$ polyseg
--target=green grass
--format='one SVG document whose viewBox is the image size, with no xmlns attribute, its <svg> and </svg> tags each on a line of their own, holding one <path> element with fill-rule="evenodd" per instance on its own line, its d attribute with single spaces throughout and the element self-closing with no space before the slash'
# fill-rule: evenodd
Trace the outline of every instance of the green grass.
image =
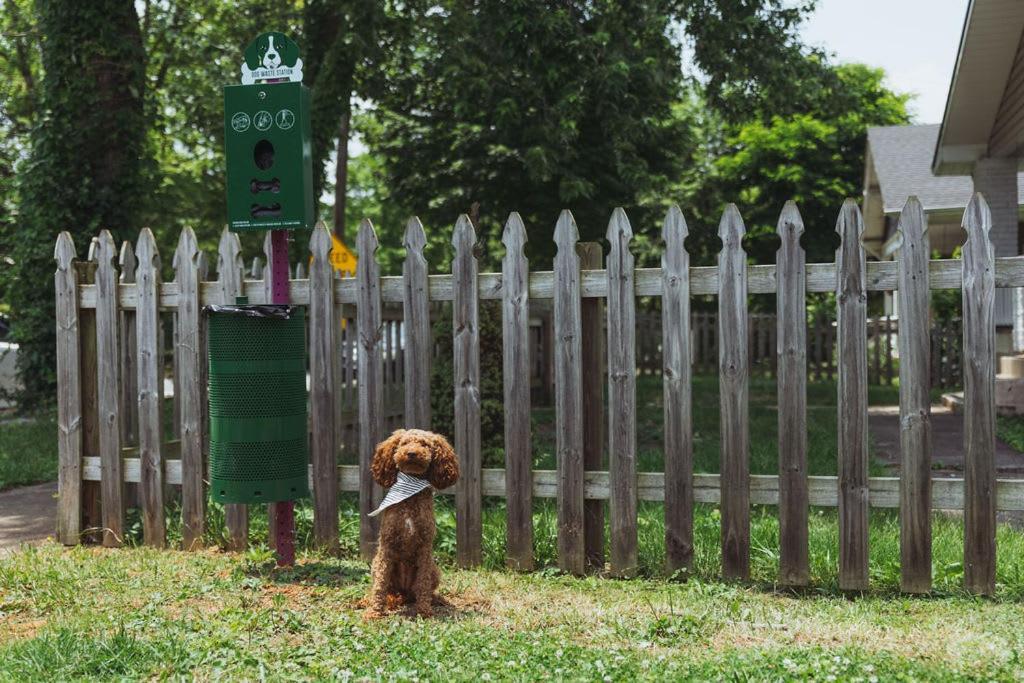
<svg viewBox="0 0 1024 683">
<path fill-rule="evenodd" d="M 535 680 L 710 680 L 1012 680 L 1020 676 L 1024 634 L 1020 626 L 1021 604 L 1008 595 L 985 601 L 953 592 L 926 599 L 874 594 L 851 599 L 827 590 L 791 594 L 756 585 L 728 584 L 696 577 L 684 583 L 645 579 L 627 581 L 559 576 L 550 572 L 522 573 L 444 569 L 442 592 L 453 605 L 428 621 L 397 616 L 365 623 L 357 603 L 369 587 L 366 566 L 360 562 L 303 552 L 295 569 L 275 570 L 266 550 L 234 555 L 211 551 L 187 553 L 136 548 L 117 550 L 46 545 L 8 557 L 0 566 L 0 680 L 135 679 L 236 679 Z"/>
<path fill-rule="evenodd" d="M 555 567 L 557 526 L 553 501 L 536 501 L 534 511 L 536 572 L 521 575 L 504 570 L 505 502 L 488 498 L 484 510 L 483 567 L 475 572 L 455 569 L 455 523 L 451 496 L 438 497 L 436 553 L 444 569 L 442 591 L 452 604 L 430 622 L 400 616 L 364 623 L 358 602 L 368 589 L 367 566 L 358 560 L 358 515 L 355 495 L 343 494 L 339 505 L 340 557 L 327 557 L 312 549 L 312 508 L 307 500 L 297 504 L 298 566 L 278 571 L 266 546 L 266 514 L 251 514 L 252 550 L 242 555 L 224 553 L 223 508 L 209 507 L 206 552 L 187 553 L 130 547 L 118 551 L 87 547 L 64 549 L 50 543 L 0 560 L 0 681 L 83 679 L 268 679 L 589 680 L 936 680 L 1019 680 L 1024 639 L 1020 621 L 1024 592 L 1024 535 L 1004 525 L 998 529 L 997 595 L 992 599 L 975 598 L 962 591 L 963 524 L 957 517 L 933 516 L 933 596 L 918 599 L 899 595 L 899 523 L 895 511 L 872 509 L 869 538 L 871 591 L 859 596 L 844 595 L 837 586 L 838 523 L 835 510 L 812 509 L 809 528 L 812 588 L 793 592 L 778 588 L 778 524 L 774 507 L 755 506 L 751 516 L 751 581 L 741 584 L 720 581 L 719 510 L 706 504 L 695 508 L 695 567 L 685 582 L 665 576 L 663 506 L 643 502 L 639 517 L 639 577 L 630 581 L 561 575 Z M 808 391 L 809 421 L 809 460 L 813 474 L 835 473 L 835 385 L 815 384 Z M 751 385 L 752 472 L 776 472 L 774 383 L 754 380 Z M 697 470 L 717 471 L 717 388 L 713 379 L 697 378 L 694 389 Z M 659 381 L 642 377 L 638 387 L 638 438 L 644 469 L 660 469 L 661 410 Z M 539 408 L 534 414 L 536 467 L 549 467 L 553 433 L 550 412 Z M 129 511 L 128 545 L 142 540 L 138 511 Z M 873 388 L 871 403 L 896 403 L 896 388 Z M 179 510 L 168 510 L 170 543 L 180 542 Z M 21 451 L 53 436 L 51 431 L 22 440 Z"/>
<path fill-rule="evenodd" d="M 47 412 L 20 420 L 0 414 L 0 491 L 17 486 L 53 480 L 57 477 L 57 433 L 55 414 Z"/>
<path fill-rule="evenodd" d="M 837 471 L 836 445 L 837 425 L 837 387 L 835 382 L 814 382 L 807 387 L 808 470 L 810 475 L 835 475 Z M 778 470 L 778 436 L 777 386 L 773 379 L 755 378 L 750 380 L 749 395 L 750 470 L 752 474 L 776 474 Z M 719 390 L 717 377 L 700 375 L 694 377 L 692 387 L 692 414 L 694 438 L 694 468 L 696 472 L 719 473 Z M 638 470 L 656 472 L 663 471 L 663 423 L 662 382 L 659 376 L 638 377 L 636 406 Z M 535 469 L 555 469 L 555 416 L 553 407 L 540 407 L 533 410 L 533 449 Z M 871 386 L 869 390 L 869 405 L 895 405 L 899 403 L 898 386 Z M 873 463 L 871 475 L 881 475 L 885 469 Z"/>
<path fill-rule="evenodd" d="M 1017 451 L 1024 452 L 1024 416 L 999 416 L 997 419 L 997 437 Z"/>
</svg>

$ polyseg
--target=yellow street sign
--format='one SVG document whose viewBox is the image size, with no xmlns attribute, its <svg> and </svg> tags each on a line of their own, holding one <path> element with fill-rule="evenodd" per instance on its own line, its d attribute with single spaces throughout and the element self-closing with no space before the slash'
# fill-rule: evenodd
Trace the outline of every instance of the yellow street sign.
<svg viewBox="0 0 1024 683">
<path fill-rule="evenodd" d="M 332 234 L 332 250 L 330 254 L 330 261 L 335 270 L 339 272 L 342 277 L 354 277 L 356 273 L 357 263 L 357 258 L 353 252 L 347 248 L 343 242 L 335 235 Z"/>
</svg>

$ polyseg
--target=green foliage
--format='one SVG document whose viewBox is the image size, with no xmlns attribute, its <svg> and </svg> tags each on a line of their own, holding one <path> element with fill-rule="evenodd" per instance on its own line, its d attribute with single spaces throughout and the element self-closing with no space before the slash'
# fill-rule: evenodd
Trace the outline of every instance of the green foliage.
<svg viewBox="0 0 1024 683">
<path fill-rule="evenodd" d="M 5 311 L 5 291 L 8 281 L 1 273 L 14 264 L 13 256 L 7 252 L 12 247 L 1 237 L 13 231 L 17 216 L 17 166 L 25 159 L 29 146 L 29 133 L 38 109 L 38 82 L 41 70 L 38 27 L 33 13 L 31 0 L 6 0 L 5 11 L 0 12 L 0 312 Z"/>
<path fill-rule="evenodd" d="M 498 302 L 484 301 L 479 305 L 480 416 L 483 462 L 485 467 L 502 467 L 504 463 L 504 413 L 502 371 L 502 331 L 500 306 Z M 431 405 L 432 429 L 444 435 L 450 440 L 454 440 L 454 383 L 453 322 L 450 306 L 434 321 L 432 334 L 436 342 L 435 353 L 431 369 Z"/>
<path fill-rule="evenodd" d="M 41 57 L 44 75 L 40 100 L 41 114 L 33 124 L 31 153 L 21 173 L 20 212 L 17 222 L 5 234 L 7 249 L 14 263 L 8 284 L 15 340 L 23 346 L 18 359 L 24 390 L 19 402 L 24 408 L 48 400 L 53 383 L 55 345 L 52 312 L 53 245 L 60 230 L 71 231 L 80 252 L 83 256 L 91 238 L 101 228 L 112 228 L 118 238 L 133 234 L 140 226 L 140 197 L 147 195 L 140 168 L 146 155 L 146 131 L 143 103 L 145 58 L 134 4 L 128 0 L 104 0 L 88 3 L 68 3 L 51 0 L 39 0 L 36 5 L 40 33 L 43 37 Z"/>
<path fill-rule="evenodd" d="M 450 226 L 459 212 L 473 215 L 489 254 L 497 254 L 501 226 L 511 209 L 519 211 L 534 238 L 527 245 L 539 266 L 553 254 L 552 231 L 560 209 L 570 207 L 574 212 L 584 241 L 602 237 L 614 206 L 647 207 L 679 175 L 694 144 L 677 104 L 685 89 L 678 48 L 670 36 L 669 3 L 536 2 L 487 0 L 477 3 L 441 2 L 416 20 L 412 44 L 395 54 L 387 87 L 379 94 L 376 126 L 365 133 L 373 153 L 384 157 L 390 196 L 432 226 Z M 431 235 L 428 258 L 443 267 L 447 229 Z"/>
<path fill-rule="evenodd" d="M 716 224 L 724 203 L 738 203 L 747 229 L 745 247 L 750 258 L 756 263 L 773 263 L 778 244 L 775 233 L 778 217 L 785 200 L 796 200 L 806 228 L 802 241 L 809 262 L 831 262 L 839 240 L 833 229 L 843 200 L 858 194 L 862 180 L 867 127 L 907 123 L 906 95 L 893 93 L 883 84 L 883 71 L 858 64 L 844 64 L 829 71 L 838 81 L 834 89 L 809 88 L 810 92 L 801 100 L 807 111 L 786 116 L 774 115 L 724 127 L 725 143 L 715 159 L 697 205 L 704 223 Z M 701 246 L 706 259 L 719 248 L 715 240 L 705 240 Z M 793 92 L 800 93 L 803 84 L 794 84 Z"/>
</svg>

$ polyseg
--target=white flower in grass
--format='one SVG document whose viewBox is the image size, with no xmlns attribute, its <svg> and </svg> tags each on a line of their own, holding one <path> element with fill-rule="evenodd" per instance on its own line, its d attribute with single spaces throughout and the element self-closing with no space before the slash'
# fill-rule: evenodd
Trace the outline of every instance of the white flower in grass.
<svg viewBox="0 0 1024 683">
<path fill-rule="evenodd" d="M 491 677 L 490 673 L 486 672 L 484 672 L 481 676 L 481 680 L 487 681 L 491 680 L 492 677 Z"/>
</svg>

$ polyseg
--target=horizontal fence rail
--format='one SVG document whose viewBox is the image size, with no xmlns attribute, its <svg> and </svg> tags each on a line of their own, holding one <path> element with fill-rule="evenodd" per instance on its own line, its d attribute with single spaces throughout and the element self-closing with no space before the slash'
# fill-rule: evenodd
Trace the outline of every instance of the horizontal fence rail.
<svg viewBox="0 0 1024 683">
<path fill-rule="evenodd" d="M 959 290 L 964 285 L 960 259 L 934 259 L 929 263 L 929 288 L 933 290 Z M 866 284 L 868 292 L 891 292 L 897 289 L 898 265 L 896 261 L 867 262 Z M 1024 287 L 1024 256 L 994 257 L 995 288 Z M 775 265 L 747 265 L 747 294 L 777 294 L 777 273 Z M 811 293 L 834 292 L 835 265 L 830 263 L 811 263 L 806 266 L 806 292 Z M 716 295 L 718 291 L 717 267 L 695 266 L 690 268 L 691 295 Z M 664 293 L 660 268 L 638 268 L 635 272 L 635 295 L 661 297 Z M 580 270 L 580 295 L 584 298 L 607 298 L 607 270 Z M 554 299 L 554 271 L 535 271 L 530 274 L 527 293 L 531 299 Z M 480 300 L 500 300 L 502 296 L 502 275 L 498 273 L 480 273 L 476 279 Z M 427 292 L 429 301 L 453 301 L 452 275 L 429 275 Z M 401 276 L 382 276 L 380 280 L 381 302 L 400 303 L 403 299 L 403 281 Z M 334 281 L 335 303 L 356 304 L 356 287 L 351 278 Z M 243 292 L 252 304 L 270 303 L 261 281 L 246 281 Z M 179 292 L 175 283 L 167 283 L 162 289 L 159 303 L 161 308 L 175 309 L 179 302 Z M 137 298 L 136 286 L 124 283 L 118 290 L 119 306 L 123 309 L 135 309 Z M 293 280 L 291 294 L 293 304 L 309 305 L 309 280 Z M 88 309 L 97 306 L 97 291 L 95 285 L 81 285 L 80 307 Z M 201 296 L 204 303 L 215 301 L 216 283 L 202 283 Z"/>
<path fill-rule="evenodd" d="M 693 504 L 721 505 L 722 574 L 743 580 L 749 576 L 751 505 L 778 505 L 780 517 L 780 582 L 795 586 L 809 583 L 808 506 L 838 507 L 840 587 L 854 591 L 868 588 L 868 522 L 871 507 L 900 509 L 902 589 L 914 593 L 931 590 L 931 510 L 965 510 L 965 584 L 977 594 L 994 592 L 996 510 L 1024 511 L 1024 480 L 996 480 L 994 461 L 994 290 L 1024 286 L 1024 257 L 994 258 L 988 234 L 992 218 L 982 196 L 975 195 L 963 217 L 968 239 L 962 260 L 928 260 L 927 226 L 919 202 L 909 200 L 898 222 L 903 241 L 895 262 L 868 262 L 860 240 L 864 225 L 855 202 L 844 203 L 835 228 L 841 239 L 834 264 L 807 264 L 798 240 L 805 227 L 794 203 L 786 204 L 777 229 L 783 243 L 776 265 L 748 265 L 742 244 L 745 228 L 737 207 L 729 205 L 718 228 L 723 244 L 715 267 L 691 267 L 683 242 L 690 231 L 678 207 L 671 207 L 664 222 L 665 253 L 661 268 L 633 268 L 632 227 L 624 211 L 616 209 L 606 231 L 612 249 L 605 262 L 597 245 L 581 244 L 572 214 L 563 211 L 552 234 L 558 248 L 553 271 L 529 273 L 523 221 L 513 213 L 505 228 L 502 273 L 478 273 L 475 226 L 463 215 L 453 229 L 453 273 L 428 275 L 423 225 L 413 218 L 405 231 L 406 259 L 401 276 L 380 276 L 374 227 L 364 220 L 358 234 L 359 267 L 354 278 L 338 278 L 329 265 L 330 237 L 322 224 L 312 234 L 310 264 L 296 266 L 291 286 L 293 303 L 309 306 L 311 462 L 315 541 L 330 552 L 338 548 L 337 493 L 358 492 L 360 549 L 365 558 L 375 550 L 376 528 L 368 515 L 382 495 L 368 471 L 374 447 L 395 426 L 431 426 L 431 365 L 437 354 L 430 325 L 435 302 L 452 302 L 454 438 L 464 477 L 447 493 L 455 496 L 457 562 L 470 567 L 482 561 L 482 508 L 485 495 L 508 498 L 507 564 L 515 569 L 533 567 L 532 500 L 553 497 L 558 516 L 558 564 L 572 574 L 603 566 L 605 519 L 610 527 L 609 573 L 629 577 L 637 568 L 638 501 L 665 502 L 667 570 L 693 568 Z M 146 229 L 117 255 L 108 231 L 92 242 L 87 259 L 79 262 L 69 234 L 62 233 L 55 248 L 60 474 L 59 539 L 71 545 L 87 537 L 113 546 L 123 543 L 125 508 L 140 506 L 146 544 L 166 545 L 165 502 L 180 486 L 184 548 L 199 547 L 206 518 L 207 427 L 204 306 L 247 296 L 252 304 L 268 302 L 267 281 L 257 258 L 246 280 L 237 237 L 225 231 L 219 244 L 215 281 L 190 229 L 184 230 L 172 260 L 176 277 L 163 283 L 153 234 Z M 506 455 L 504 469 L 484 468 L 481 444 L 481 301 L 501 300 Z M 965 382 L 966 462 L 964 480 L 931 476 L 928 387 L 960 377 Z M 900 356 L 901 477 L 868 477 L 867 385 L 893 375 L 895 346 Z M 767 361 L 779 381 L 779 475 L 750 475 L 751 440 L 747 395 L 756 360 Z M 807 475 L 807 380 L 836 379 L 838 392 L 837 477 Z M 692 371 L 705 363 L 720 377 L 721 474 L 693 473 Z M 637 472 L 636 376 L 660 373 L 664 389 L 664 472 Z M 554 405 L 556 470 L 531 470 L 530 399 L 538 383 Z M 960 288 L 965 321 L 933 326 L 929 320 L 929 291 Z M 867 319 L 867 293 L 898 290 L 902 319 Z M 249 509 L 228 505 L 225 516 L 230 547 L 246 548 Z M 806 320 L 806 295 L 817 291 L 836 294 L 836 320 Z M 777 317 L 748 313 L 749 294 L 777 294 Z M 702 295 L 717 296 L 717 314 L 690 313 L 690 299 Z M 660 316 L 637 312 L 637 297 L 661 297 Z M 162 433 L 167 382 L 173 384 L 170 434 Z"/>
<path fill-rule="evenodd" d="M 931 509 L 953 511 L 965 510 L 965 481 L 960 478 L 933 478 L 931 482 Z M 899 477 L 870 477 L 868 481 L 870 507 L 895 509 L 899 507 Z M 1024 479 L 997 479 L 994 503 L 997 510 L 1011 512 L 1024 511 Z M 808 505 L 835 509 L 838 505 L 836 476 L 807 476 L 808 486 Z M 750 504 L 777 505 L 780 501 L 779 477 L 774 475 L 750 475 Z M 693 478 L 693 496 L 696 503 L 718 504 L 721 499 L 721 477 L 717 474 L 694 473 Z M 661 502 L 666 501 L 664 472 L 640 472 L 637 476 L 637 494 L 640 501 Z M 558 473 L 554 470 L 532 470 L 531 495 L 536 498 L 556 499 L 558 494 Z M 609 473 L 597 471 L 584 471 L 584 497 L 589 500 L 609 500 L 611 495 Z M 485 468 L 481 470 L 482 496 L 506 497 L 506 473 L 505 469 Z M 338 491 L 359 492 L 359 467 L 355 465 L 339 465 L 337 483 Z M 95 457 L 84 457 L 82 461 L 82 480 L 100 482 L 102 478 L 100 460 Z M 165 484 L 177 486 L 182 483 L 182 466 L 180 460 L 170 459 L 165 462 Z M 123 461 L 125 483 L 140 482 L 141 465 L 138 457 L 126 457 Z M 444 495 L 455 495 L 453 488 L 438 492 Z M 311 465 L 310 470 L 310 486 L 314 481 Z"/>
</svg>

